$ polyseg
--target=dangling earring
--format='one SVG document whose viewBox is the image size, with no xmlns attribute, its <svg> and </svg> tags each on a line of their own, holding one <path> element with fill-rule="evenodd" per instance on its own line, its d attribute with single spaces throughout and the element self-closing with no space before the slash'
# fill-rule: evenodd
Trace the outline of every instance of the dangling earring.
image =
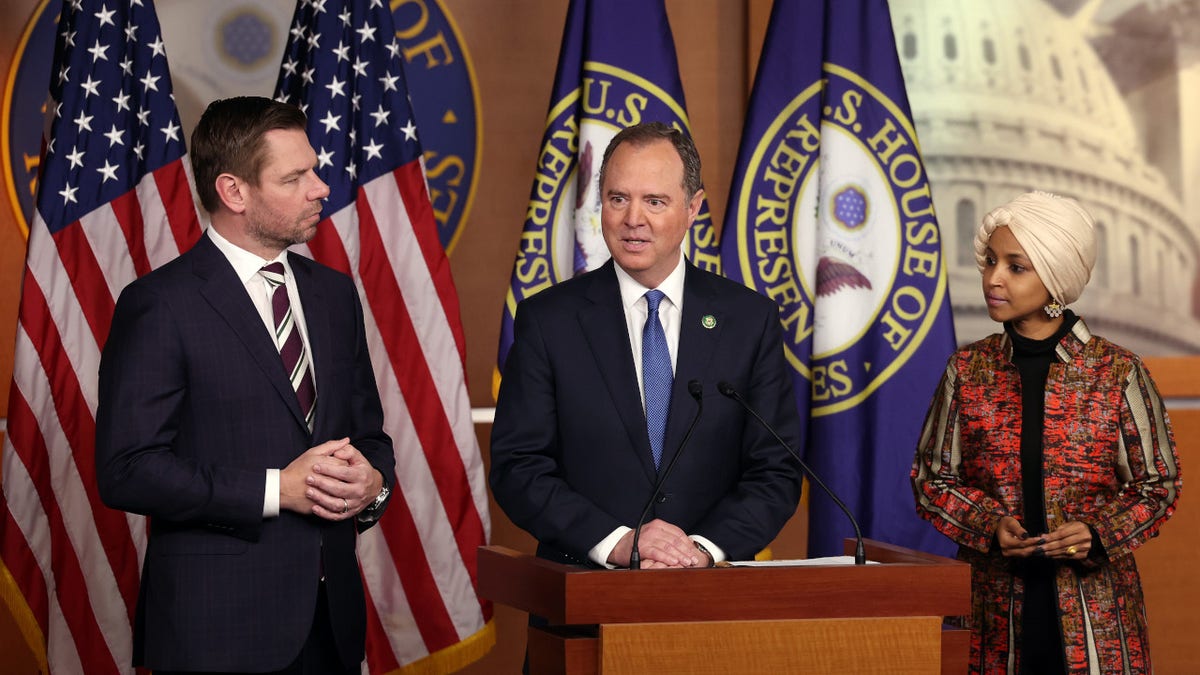
<svg viewBox="0 0 1200 675">
<path fill-rule="evenodd" d="M 1057 318 L 1063 315 L 1063 306 L 1057 299 L 1051 298 L 1050 302 L 1043 307 L 1043 311 L 1051 318 Z"/>
</svg>

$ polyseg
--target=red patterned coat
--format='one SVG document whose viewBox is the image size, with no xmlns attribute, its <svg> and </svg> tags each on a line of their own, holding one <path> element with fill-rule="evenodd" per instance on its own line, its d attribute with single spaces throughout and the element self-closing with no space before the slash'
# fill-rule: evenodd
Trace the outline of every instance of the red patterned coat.
<svg viewBox="0 0 1200 675">
<path fill-rule="evenodd" d="M 1181 488 L 1180 469 L 1167 414 L 1147 370 L 1135 354 L 1091 334 L 1081 319 L 1059 344 L 1046 381 L 1043 474 L 1048 529 L 1058 526 L 1057 518 L 1080 521 L 1095 528 L 1107 557 L 1058 566 L 1056 583 L 1066 663 L 1070 673 L 1147 673 L 1151 671 L 1143 596 L 1132 551 L 1155 535 L 1173 511 Z M 1011 361 L 1012 345 L 1006 334 L 996 334 L 960 350 L 950 360 L 925 422 L 911 475 L 919 514 L 959 545 L 959 558 L 972 565 L 971 673 L 1019 673 L 1019 633 L 1024 587 L 1011 562 L 993 544 L 993 535 L 1002 516 L 1023 520 L 1020 449 L 1022 414 L 1019 373 Z"/>
</svg>

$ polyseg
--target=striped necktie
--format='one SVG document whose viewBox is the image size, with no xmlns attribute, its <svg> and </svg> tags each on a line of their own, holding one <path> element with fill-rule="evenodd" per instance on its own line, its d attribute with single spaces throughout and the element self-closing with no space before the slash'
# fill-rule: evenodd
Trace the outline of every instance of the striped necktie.
<svg viewBox="0 0 1200 675">
<path fill-rule="evenodd" d="M 300 333 L 296 326 L 285 282 L 285 268 L 281 262 L 274 262 L 260 269 L 259 273 L 266 279 L 272 288 L 272 306 L 275 328 L 275 338 L 285 370 L 295 391 L 308 428 L 312 431 L 315 413 L 316 392 L 308 358 Z"/>
<path fill-rule="evenodd" d="M 658 309 L 665 294 L 658 290 L 651 290 L 645 294 L 648 312 L 642 338 L 642 369 L 647 427 L 653 459 L 656 469 L 661 465 L 667 417 L 670 405 L 673 380 L 673 371 L 664 330 L 659 318 Z"/>
</svg>

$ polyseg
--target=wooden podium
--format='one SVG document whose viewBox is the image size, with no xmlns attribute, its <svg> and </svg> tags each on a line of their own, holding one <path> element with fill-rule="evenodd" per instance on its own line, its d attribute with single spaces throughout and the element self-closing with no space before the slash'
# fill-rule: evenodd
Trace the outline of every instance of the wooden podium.
<svg viewBox="0 0 1200 675">
<path fill-rule="evenodd" d="M 965 673 L 969 646 L 969 631 L 944 628 L 944 617 L 970 614 L 970 566 L 947 558 L 867 540 L 868 566 L 821 565 L 664 570 L 605 570 L 563 565 L 497 546 L 479 549 L 479 587 L 481 596 L 547 619 L 549 626 L 529 628 L 528 655 L 532 675 L 656 673 L 888 673 Z M 853 552 L 853 540 L 847 540 L 847 552 Z"/>
</svg>

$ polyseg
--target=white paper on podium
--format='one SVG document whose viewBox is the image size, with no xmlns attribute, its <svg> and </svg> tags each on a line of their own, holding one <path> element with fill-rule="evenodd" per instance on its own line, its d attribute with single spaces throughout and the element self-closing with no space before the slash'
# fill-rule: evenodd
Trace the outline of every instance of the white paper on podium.
<svg viewBox="0 0 1200 675">
<path fill-rule="evenodd" d="M 754 560 L 740 561 L 732 561 L 731 565 L 737 567 L 776 567 L 838 565 L 854 565 L 854 556 L 834 556 L 809 559 L 793 559 L 758 561 Z M 875 561 L 867 561 L 867 564 L 881 564 Z"/>
</svg>

